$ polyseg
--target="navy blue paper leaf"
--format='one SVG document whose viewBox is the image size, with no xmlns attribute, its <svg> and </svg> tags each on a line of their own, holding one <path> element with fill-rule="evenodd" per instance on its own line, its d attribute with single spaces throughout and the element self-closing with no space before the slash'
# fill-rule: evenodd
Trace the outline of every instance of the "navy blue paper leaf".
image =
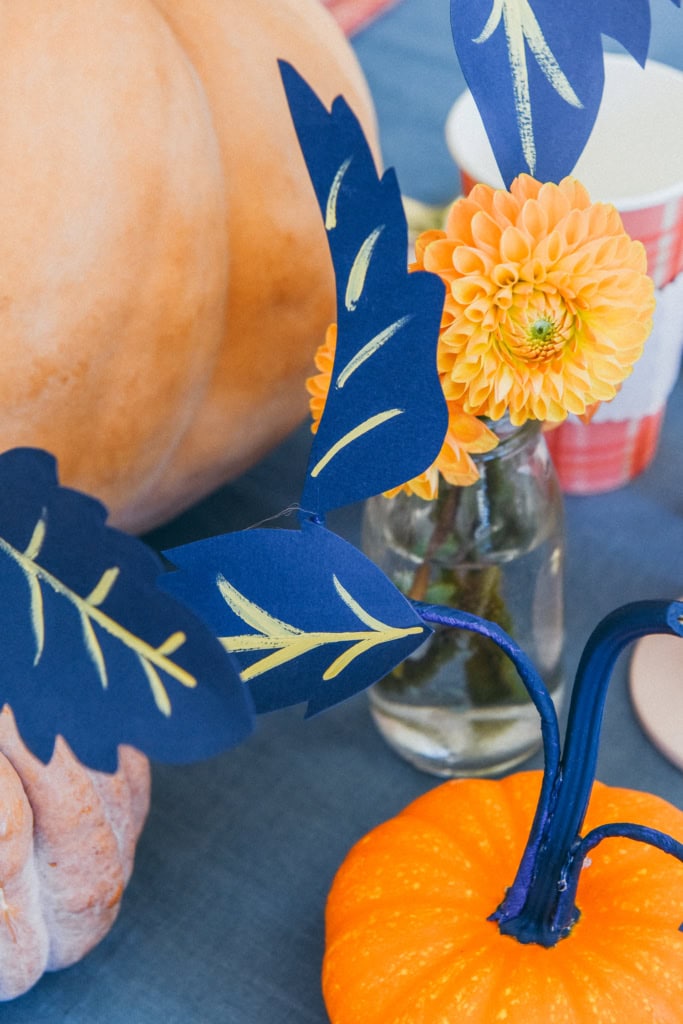
<svg viewBox="0 0 683 1024">
<path fill-rule="evenodd" d="M 181 763 L 201 759 L 237 744 L 253 729 L 252 707 L 233 660 L 196 616 L 156 586 L 162 566 L 142 541 L 105 526 L 106 510 L 98 501 L 59 485 L 54 457 L 35 449 L 15 449 L 0 455 L 0 637 L 1 648 L 0 705 L 10 704 L 22 739 L 42 762 L 50 760 L 56 736 L 61 733 L 82 763 L 106 772 L 116 769 L 118 744 L 130 744 L 159 761 Z"/>
<path fill-rule="evenodd" d="M 604 74 L 602 33 L 618 41 L 643 66 L 646 60 L 650 37 L 650 8 L 647 0 L 460 0 L 451 0 L 451 19 L 454 42 L 461 68 L 482 118 L 505 185 L 524 171 L 543 181 L 558 181 L 573 170 L 592 131 L 603 94 Z"/>
<path fill-rule="evenodd" d="M 313 521 L 305 521 L 300 531 L 276 529 L 254 530 L 211 538 L 168 551 L 166 556 L 178 568 L 164 579 L 163 586 L 197 612 L 239 662 L 243 679 L 251 691 L 257 712 L 265 712 L 308 701 L 307 715 L 314 714 L 368 687 L 399 664 L 427 638 L 431 630 L 384 574 L 354 547 Z"/>
<path fill-rule="evenodd" d="M 343 98 L 337 98 L 329 113 L 312 90 L 291 66 L 281 61 L 280 68 L 292 116 L 326 228 L 336 278 L 338 338 L 331 387 L 313 447 L 302 500 L 303 506 L 322 519 L 326 511 L 396 487 L 425 470 L 439 454 L 447 429 L 447 411 L 436 367 L 436 351 L 445 287 L 437 276 L 423 272 L 407 273 L 407 229 L 399 188 L 392 170 L 378 178 L 371 152 L 359 123 Z"/>
</svg>

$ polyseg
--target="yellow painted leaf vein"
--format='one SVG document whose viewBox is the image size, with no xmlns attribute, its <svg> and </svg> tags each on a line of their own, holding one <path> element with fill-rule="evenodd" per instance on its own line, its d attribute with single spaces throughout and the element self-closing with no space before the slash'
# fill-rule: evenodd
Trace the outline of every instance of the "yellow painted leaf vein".
<svg viewBox="0 0 683 1024">
<path fill-rule="evenodd" d="M 354 260 L 348 277 L 345 298 L 345 305 L 348 312 L 353 312 L 356 308 L 364 289 L 369 266 L 378 240 L 384 228 L 383 224 L 374 229 L 364 240 Z"/>
<path fill-rule="evenodd" d="M 89 655 L 94 665 L 100 680 L 103 689 L 108 689 L 108 674 L 101 646 L 98 640 L 91 622 L 87 615 L 81 612 L 80 617 L 84 642 Z"/>
<path fill-rule="evenodd" d="M 244 634 L 219 637 L 220 641 L 226 650 L 233 653 L 267 650 L 272 652 L 241 671 L 242 680 L 248 681 L 320 647 L 332 644 L 345 643 L 353 645 L 333 661 L 323 675 L 324 680 L 333 679 L 356 658 L 375 646 L 422 633 L 424 628 L 420 625 L 409 627 L 392 627 L 371 615 L 350 595 L 337 578 L 333 576 L 334 585 L 340 597 L 365 625 L 369 626 L 369 631 L 313 631 L 308 633 L 274 617 L 248 599 L 229 583 L 227 588 L 230 595 L 230 605 L 233 611 L 248 624 L 258 621 L 264 628 L 256 634 Z M 241 614 L 241 609 L 246 609 L 251 621 L 247 621 Z"/>
<path fill-rule="evenodd" d="M 358 351 L 348 362 L 338 375 L 336 381 L 336 388 L 343 388 L 353 373 L 378 351 L 402 328 L 413 318 L 412 314 L 401 317 L 377 334 Z"/>
<path fill-rule="evenodd" d="M 398 408 L 394 408 L 376 414 L 347 432 L 332 445 L 325 455 L 321 457 L 311 471 L 310 475 L 315 479 L 329 463 L 342 451 L 361 437 L 397 416 L 404 414 L 405 410 Z"/>
<path fill-rule="evenodd" d="M 518 127 L 523 151 L 530 173 L 534 175 L 536 167 L 536 149 L 526 51 L 528 45 L 547 81 L 564 101 L 578 109 L 583 106 L 549 46 L 528 0 L 494 0 L 491 12 L 481 33 L 474 39 L 474 43 L 485 43 L 503 20 L 512 75 Z"/>
<path fill-rule="evenodd" d="M 250 600 L 233 586 L 221 572 L 217 576 L 217 586 L 222 596 L 232 611 L 248 625 L 261 633 L 269 636 L 279 632 L 288 636 L 302 634 L 301 630 L 283 621 L 272 616 L 264 609 Z"/>
<path fill-rule="evenodd" d="M 325 227 L 328 231 L 337 227 L 337 203 L 339 193 L 343 179 L 354 157 L 350 154 L 343 162 L 337 171 L 334 178 L 329 192 L 326 206 L 325 221 Z"/>
<path fill-rule="evenodd" d="M 132 651 L 146 667 L 155 666 L 186 687 L 195 688 L 198 682 L 192 674 L 169 659 L 164 651 L 171 638 L 157 648 L 148 643 L 74 591 L 31 557 L 32 550 L 40 548 L 33 542 L 37 535 L 35 531 L 25 553 L 20 551 L 0 536 L 0 549 L 17 564 L 24 574 L 31 588 L 32 614 L 37 614 L 36 588 L 42 583 L 50 587 L 53 592 L 69 601 L 77 609 L 82 621 L 88 619 Z M 106 577 L 111 588 L 114 570 L 109 570 L 100 581 L 93 592 L 97 595 L 98 590 Z M 173 636 L 173 649 L 177 650 L 186 635 L 176 632 Z M 36 619 L 32 624 L 36 632 Z M 87 651 L 92 655 L 90 646 Z"/>
<path fill-rule="evenodd" d="M 119 576 L 120 572 L 119 567 L 111 567 L 104 572 L 95 587 L 85 599 L 89 605 L 96 606 L 103 604 L 111 591 Z"/>
<path fill-rule="evenodd" d="M 44 649 L 45 633 L 43 598 L 40 582 L 34 577 L 29 577 L 30 603 L 31 624 L 35 640 L 36 649 L 33 663 L 35 667 L 40 661 Z"/>
</svg>

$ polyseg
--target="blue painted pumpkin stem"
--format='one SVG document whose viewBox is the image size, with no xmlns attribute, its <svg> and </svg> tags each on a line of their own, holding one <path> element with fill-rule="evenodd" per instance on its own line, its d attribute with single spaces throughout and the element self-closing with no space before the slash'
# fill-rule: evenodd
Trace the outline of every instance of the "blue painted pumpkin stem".
<svg viewBox="0 0 683 1024">
<path fill-rule="evenodd" d="M 606 694 L 615 663 L 623 649 L 635 640 L 655 632 L 683 637 L 683 602 L 647 601 L 626 605 L 605 617 L 590 636 L 579 663 L 573 688 L 563 752 L 561 758 L 557 721 L 552 701 L 540 677 L 524 653 L 499 627 L 457 611 L 416 604 L 417 611 L 428 621 L 471 630 L 487 635 L 510 655 L 540 714 L 545 758 L 544 777 L 536 812 L 524 853 L 514 881 L 491 919 L 496 920 L 501 931 L 523 942 L 552 946 L 568 934 L 580 913 L 574 901 L 585 854 L 603 838 L 617 834 L 655 845 L 683 861 L 683 846 L 661 832 L 630 824 L 604 825 L 582 838 L 581 831 L 594 780 Z"/>
</svg>

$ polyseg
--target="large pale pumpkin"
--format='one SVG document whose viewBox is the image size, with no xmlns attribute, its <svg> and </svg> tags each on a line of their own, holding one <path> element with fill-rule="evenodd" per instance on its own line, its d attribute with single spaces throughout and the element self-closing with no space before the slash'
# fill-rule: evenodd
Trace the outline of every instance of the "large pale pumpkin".
<svg viewBox="0 0 683 1024">
<path fill-rule="evenodd" d="M 0 198 L 2 289 L 0 296 L 0 448 L 39 444 L 58 455 L 63 481 L 103 498 L 118 526 L 137 531 L 165 519 L 247 466 L 289 431 L 305 413 L 304 381 L 315 348 L 334 313 L 333 282 L 324 231 L 280 82 L 277 58 L 292 62 L 326 103 L 343 92 L 372 136 L 373 120 L 367 90 L 348 42 L 317 0 L 0 0 Z"/>
<path fill-rule="evenodd" d="M 149 808 L 150 774 L 147 758 L 131 748 L 121 747 L 118 773 L 107 775 L 85 769 L 59 738 L 52 760 L 46 767 L 25 748 L 18 735 L 10 712 L 6 708 L 0 715 L 0 1000 L 12 999 L 30 988 L 46 970 L 56 970 L 76 962 L 105 936 L 117 916 L 123 891 L 132 871 L 136 844 Z"/>
</svg>

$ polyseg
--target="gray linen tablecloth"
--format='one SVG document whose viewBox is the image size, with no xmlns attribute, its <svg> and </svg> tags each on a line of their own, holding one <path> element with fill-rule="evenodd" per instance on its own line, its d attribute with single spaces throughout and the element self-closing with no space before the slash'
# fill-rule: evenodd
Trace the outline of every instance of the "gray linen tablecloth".
<svg viewBox="0 0 683 1024">
<path fill-rule="evenodd" d="M 85 960 L 67 971 L 45 976 L 29 994 L 0 1008 L 1 1024 L 323 1024 L 327 1020 L 320 993 L 324 903 L 335 870 L 355 840 L 436 783 L 394 757 L 373 730 L 363 695 L 306 723 L 299 709 L 262 718 L 255 735 L 241 749 L 192 768 L 155 767 L 151 815 L 139 846 L 135 872 L 113 932 Z M 683 592 L 683 385 L 679 384 L 670 402 L 659 452 L 651 468 L 627 487 L 608 495 L 567 499 L 567 676 L 572 676 L 581 647 L 593 626 L 605 612 L 630 599 L 675 596 Z M 426 201 L 443 202 L 455 193 L 459 183 L 442 141 L 442 127 L 448 108 L 463 87 L 450 43 L 447 0 L 405 0 L 353 40 L 376 99 L 387 163 L 395 165 L 405 192 Z M 305 428 L 246 476 L 150 538 L 161 547 L 248 526 L 288 506 L 299 497 L 308 444 Z M 627 690 L 627 657 L 617 667 L 609 698 L 599 771 L 602 781 L 649 790 L 683 805 L 683 775 L 659 755 L 640 730 L 630 706 Z M 664 0 L 654 0 L 653 57 L 683 66 L 683 14 Z M 357 543 L 359 509 L 337 513 L 328 524 Z"/>
</svg>

